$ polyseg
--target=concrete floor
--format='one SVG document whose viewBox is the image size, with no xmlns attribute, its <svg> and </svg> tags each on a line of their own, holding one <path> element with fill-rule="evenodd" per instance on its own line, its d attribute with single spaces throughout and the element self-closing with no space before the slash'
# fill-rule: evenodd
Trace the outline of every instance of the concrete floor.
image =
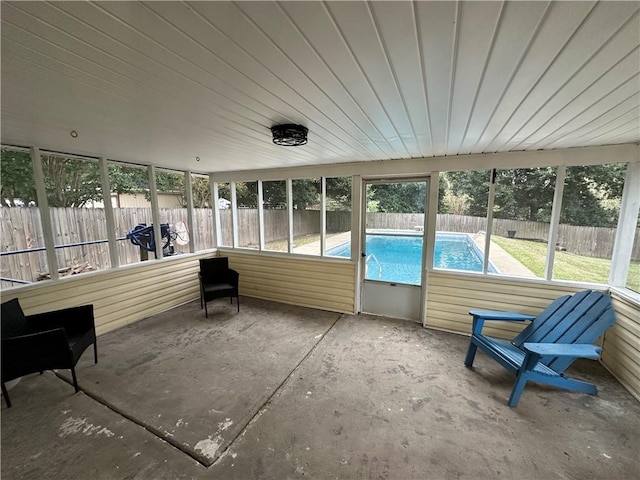
<svg viewBox="0 0 640 480">
<path fill-rule="evenodd" d="M 282 479 L 286 478 L 421 479 L 493 478 L 518 479 L 628 479 L 640 477 L 640 404 L 596 362 L 577 363 L 571 373 L 597 383 L 600 393 L 595 397 L 528 385 L 516 410 L 505 405 L 514 378 L 480 352 L 473 371 L 462 366 L 468 341 L 466 337 L 428 330 L 411 323 L 384 318 L 345 315 L 243 298 L 241 313 L 222 301 L 212 302 L 208 320 L 196 301 L 99 338 L 99 364 L 93 366 L 89 349 L 78 364 L 79 393 L 53 372 L 26 377 L 10 392 L 14 407 L 1 409 L 1 479 Z"/>
</svg>

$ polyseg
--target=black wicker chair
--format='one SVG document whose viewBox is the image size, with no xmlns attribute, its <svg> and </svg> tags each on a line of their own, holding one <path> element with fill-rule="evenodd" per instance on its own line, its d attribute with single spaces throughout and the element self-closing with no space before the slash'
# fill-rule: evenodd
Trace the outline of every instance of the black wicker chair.
<svg viewBox="0 0 640 480">
<path fill-rule="evenodd" d="M 228 267 L 228 257 L 217 257 L 219 258 L 200 259 L 200 270 L 199 274 L 201 297 L 201 308 L 204 307 L 205 311 L 205 317 L 208 317 L 207 302 L 219 298 L 223 298 L 230 297 L 231 303 L 233 303 L 233 297 L 237 298 L 237 307 L 238 313 L 240 308 L 238 285 L 239 281 L 239 276 L 238 272 Z"/>
<path fill-rule="evenodd" d="M 74 367 L 83 353 L 90 345 L 94 344 L 94 360 L 97 364 L 97 347 L 93 309 L 93 305 L 86 305 L 33 315 L 25 316 L 17 298 L 1 304 L 1 327 L 2 353 L 1 380 L 2 390 L 7 406 L 11 408 L 11 402 L 4 383 L 28 374 L 53 369 L 71 369 L 75 392 L 79 391 Z"/>
</svg>

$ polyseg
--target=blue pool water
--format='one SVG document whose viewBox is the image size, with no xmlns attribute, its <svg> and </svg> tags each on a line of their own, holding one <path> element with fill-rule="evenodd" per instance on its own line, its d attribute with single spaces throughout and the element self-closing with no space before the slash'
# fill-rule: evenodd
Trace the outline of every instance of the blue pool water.
<svg viewBox="0 0 640 480">
<path fill-rule="evenodd" d="M 367 279 L 420 285 L 423 240 L 421 236 L 373 235 L 367 235 L 366 245 L 367 261 Z M 481 272 L 483 267 L 483 254 L 467 234 L 445 233 L 437 233 L 434 252 L 434 268 Z M 350 245 L 347 243 L 328 250 L 327 255 L 350 257 Z M 497 271 L 493 265 L 489 264 L 489 272 Z"/>
</svg>

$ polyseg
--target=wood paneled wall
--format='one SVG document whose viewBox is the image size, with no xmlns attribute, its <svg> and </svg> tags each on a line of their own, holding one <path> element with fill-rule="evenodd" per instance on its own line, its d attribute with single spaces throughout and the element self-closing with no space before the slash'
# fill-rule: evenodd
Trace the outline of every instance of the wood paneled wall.
<svg viewBox="0 0 640 480">
<path fill-rule="evenodd" d="M 426 327 L 458 333 L 471 334 L 472 317 L 467 313 L 471 309 L 484 309 L 516 311 L 534 315 L 539 313 L 554 299 L 561 295 L 572 294 L 583 289 L 583 287 L 522 281 L 491 276 L 485 277 L 430 271 L 428 281 Z M 615 292 L 611 293 L 613 306 L 616 313 L 616 324 L 606 332 L 602 343 L 603 351 L 601 363 L 640 401 L 640 306 Z M 511 339 L 521 331 L 524 325 L 498 322 L 486 322 L 484 331 L 497 338 Z"/>
<path fill-rule="evenodd" d="M 635 303 L 625 298 L 613 291 L 611 295 L 616 316 L 616 323 L 605 335 L 602 362 L 609 371 L 640 401 L 640 307 Z"/>
<path fill-rule="evenodd" d="M 18 297 L 26 315 L 86 304 L 93 304 L 97 333 L 102 334 L 200 297 L 198 280 L 199 258 L 215 257 L 216 253 L 209 252 L 200 255 L 172 257 L 158 262 L 146 262 L 126 267 L 70 277 L 61 280 L 2 292 L 2 302 Z"/>
<path fill-rule="evenodd" d="M 553 300 L 561 295 L 572 294 L 583 289 L 559 284 L 536 283 L 495 276 L 486 276 L 466 274 L 445 273 L 430 271 L 428 277 L 426 326 L 458 333 L 471 334 L 472 318 L 468 313 L 470 309 L 479 309 L 517 311 L 522 313 L 535 315 L 544 309 Z M 484 329 L 489 335 L 510 340 L 523 328 L 522 324 L 502 322 L 487 322 Z"/>
<path fill-rule="evenodd" d="M 95 308 L 97 332 L 102 334 L 200 297 L 198 283 L 199 259 L 219 255 L 229 257 L 230 266 L 240 272 L 241 295 L 338 312 L 354 313 L 355 265 L 349 261 L 335 261 L 305 257 L 269 255 L 251 252 L 225 250 L 217 253 L 210 252 L 199 255 L 174 257 L 158 262 L 148 262 L 121 268 L 67 278 L 55 283 L 50 282 L 2 292 L 2 302 L 17 297 L 28 314 L 91 303 Z M 471 327 L 470 309 L 512 310 L 536 315 L 558 296 L 578 292 L 583 287 L 516 280 L 509 278 L 430 271 L 428 277 L 426 327 L 453 332 L 470 334 Z M 605 334 L 602 362 L 636 398 L 640 399 L 640 306 L 613 292 L 612 297 L 618 323 Z M 488 322 L 485 328 L 489 335 L 511 340 L 521 329 L 523 325 Z"/>
<path fill-rule="evenodd" d="M 236 269 L 240 274 L 240 294 L 248 296 L 331 311 L 353 313 L 354 307 L 355 265 L 349 261 L 333 261 L 325 259 L 305 257 L 267 255 L 258 253 L 227 250 L 220 252 L 220 256 L 229 256 L 230 267 Z"/>
</svg>

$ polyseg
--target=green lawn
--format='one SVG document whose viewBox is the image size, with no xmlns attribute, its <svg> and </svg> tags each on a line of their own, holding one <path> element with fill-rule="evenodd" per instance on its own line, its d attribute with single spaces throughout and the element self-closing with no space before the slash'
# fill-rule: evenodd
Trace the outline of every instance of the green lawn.
<svg viewBox="0 0 640 480">
<path fill-rule="evenodd" d="M 607 284 L 611 263 L 610 259 L 594 258 L 577 255 L 566 252 L 556 251 L 553 272 L 553 279 L 559 279 Z M 537 242 L 493 236 L 491 240 L 498 245 L 528 268 L 539 277 L 543 277 L 546 258 L 547 244 Z M 635 291 L 640 291 L 640 262 L 634 261 L 631 265 L 627 281 L 627 287 Z"/>
<path fill-rule="evenodd" d="M 294 237 L 293 248 L 294 248 L 311 243 L 320 241 L 320 234 L 312 234 L 308 235 L 300 235 Z M 265 250 L 278 251 L 288 251 L 288 242 L 285 238 L 285 240 L 274 241 L 265 243 Z"/>
</svg>

